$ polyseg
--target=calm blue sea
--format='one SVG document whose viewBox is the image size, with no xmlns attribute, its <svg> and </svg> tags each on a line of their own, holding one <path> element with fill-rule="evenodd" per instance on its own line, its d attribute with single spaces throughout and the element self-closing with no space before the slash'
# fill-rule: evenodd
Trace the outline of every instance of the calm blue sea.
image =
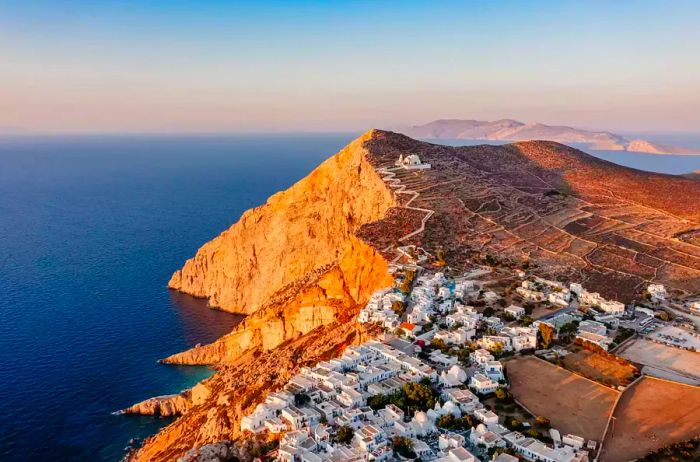
<svg viewBox="0 0 700 462">
<path fill-rule="evenodd" d="M 157 365 L 156 360 L 200 342 L 209 342 L 229 331 L 241 318 L 206 308 L 202 301 L 169 292 L 165 286 L 171 274 L 204 243 L 236 221 L 244 210 L 263 203 L 269 195 L 289 186 L 354 137 L 349 135 L 270 136 L 10 138 L 0 139 L 0 461 L 117 461 L 130 437 L 152 435 L 169 420 L 148 417 L 114 416 L 109 413 L 150 396 L 178 392 L 212 373 L 208 369 Z"/>
</svg>

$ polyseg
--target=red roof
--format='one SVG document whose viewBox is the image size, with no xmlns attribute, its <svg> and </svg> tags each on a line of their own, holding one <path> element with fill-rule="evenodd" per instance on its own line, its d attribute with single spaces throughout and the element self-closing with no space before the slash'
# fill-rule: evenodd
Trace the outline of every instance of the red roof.
<svg viewBox="0 0 700 462">
<path fill-rule="evenodd" d="M 411 331 L 415 329 L 416 326 L 414 324 L 407 322 L 403 322 L 402 324 L 401 322 L 400 328 L 403 329 Z"/>
</svg>

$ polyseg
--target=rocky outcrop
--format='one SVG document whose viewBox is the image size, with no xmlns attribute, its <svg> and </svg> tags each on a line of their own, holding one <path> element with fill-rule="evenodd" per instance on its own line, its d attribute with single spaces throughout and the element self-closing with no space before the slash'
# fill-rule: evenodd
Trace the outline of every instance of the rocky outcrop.
<svg viewBox="0 0 700 462">
<path fill-rule="evenodd" d="M 185 390 L 178 394 L 166 395 L 150 398 L 117 412 L 116 414 L 131 414 L 152 415 L 164 417 L 179 415 L 184 413 L 194 406 L 202 404 L 208 399 L 211 394 L 205 382 L 201 382 L 190 389 Z"/>
<path fill-rule="evenodd" d="M 322 326 L 292 341 L 286 343 L 264 354 L 256 350 L 249 350 L 233 363 L 221 366 L 221 370 L 206 383 L 212 394 L 204 403 L 192 407 L 173 423 L 145 441 L 143 446 L 130 457 L 132 461 L 147 462 L 161 462 L 177 460 L 184 456 L 184 460 L 210 460 L 205 457 L 210 452 L 232 454 L 231 444 L 215 444 L 227 441 L 239 441 L 242 435 L 240 431 L 240 419 L 254 409 L 256 405 L 264 400 L 267 394 L 280 388 L 303 367 L 340 355 L 347 346 L 362 343 L 378 333 L 375 327 L 347 322 Z M 252 458 L 239 456 L 241 460 L 252 460 Z M 204 451 L 194 450 L 209 445 Z"/>
<path fill-rule="evenodd" d="M 201 248 L 170 280 L 169 287 L 199 297 L 207 298 L 211 305 L 227 311 L 246 314 L 254 313 L 267 304 L 279 290 L 306 278 L 320 269 L 337 263 L 349 240 L 361 225 L 381 219 L 395 202 L 392 194 L 368 162 L 363 144 L 374 135 L 370 131 L 324 162 L 309 175 L 285 191 L 271 196 L 265 205 L 245 212 L 237 223 Z"/>
<path fill-rule="evenodd" d="M 350 237 L 337 263 L 305 282 L 300 290 L 288 299 L 284 290 L 278 297 L 284 301 L 276 301 L 247 318 L 231 333 L 211 344 L 197 347 L 164 359 L 164 363 L 196 365 L 230 363 L 237 360 L 244 351 L 251 349 L 268 351 L 289 340 L 297 338 L 321 326 L 337 322 L 349 322 L 357 313 L 359 306 L 364 303 L 375 290 L 391 285 L 392 280 L 388 273 L 388 263 L 375 249 L 356 238 Z"/>
<path fill-rule="evenodd" d="M 635 152 L 653 154 L 664 154 L 687 155 L 695 155 L 700 154 L 700 149 L 695 149 L 665 145 L 648 141 L 646 140 L 639 139 L 630 141 L 626 149 L 631 152 Z"/>
<path fill-rule="evenodd" d="M 369 327 L 356 324 L 353 320 L 374 291 L 392 284 L 387 261 L 378 249 L 357 237 L 363 226 L 382 220 L 396 204 L 393 194 L 376 172 L 366 146 L 378 133 L 371 131 L 356 140 L 286 191 L 274 195 L 262 206 L 244 213 L 238 223 L 205 245 L 171 279 L 169 287 L 195 296 L 208 298 L 210 304 L 228 311 L 249 314 L 231 333 L 211 344 L 200 346 L 164 359 L 169 364 L 216 364 L 218 372 L 205 382 L 178 395 L 150 399 L 129 408 L 124 412 L 164 415 L 181 414 L 180 418 L 147 441 L 130 459 L 140 461 L 172 461 L 188 454 L 198 460 L 203 452 L 190 450 L 206 445 L 203 461 L 212 454 L 229 454 L 230 445 L 213 444 L 240 438 L 240 417 L 252 410 L 269 392 L 282 387 L 302 366 L 340 355 L 346 346 L 368 340 L 375 332 Z M 196 390 L 201 386 L 206 390 L 205 396 Z"/>
</svg>

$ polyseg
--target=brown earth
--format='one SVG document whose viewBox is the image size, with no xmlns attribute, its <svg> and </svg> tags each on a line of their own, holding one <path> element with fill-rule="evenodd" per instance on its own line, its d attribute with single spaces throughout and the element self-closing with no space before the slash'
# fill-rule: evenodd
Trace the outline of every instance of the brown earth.
<svg viewBox="0 0 700 462">
<path fill-rule="evenodd" d="M 575 149 L 553 142 L 532 141 L 500 146 L 447 147 L 416 141 L 401 135 L 379 131 L 367 144 L 372 164 L 384 167 L 390 166 L 399 154 L 416 153 L 424 161 L 432 164 L 433 168 L 419 172 L 402 170 L 396 176 L 422 195 L 411 204 L 415 207 L 434 210 L 435 214 L 426 224 L 426 231 L 410 241 L 429 250 L 438 246 L 446 247 L 451 266 L 466 264 L 474 256 L 490 254 L 518 264 L 528 260 L 536 274 L 565 281 L 575 280 L 606 296 L 628 302 L 638 297 L 649 282 L 660 282 L 678 296 L 700 290 L 700 240 L 696 239 L 700 224 L 700 183 L 684 177 L 643 172 L 598 159 Z"/>
<path fill-rule="evenodd" d="M 646 367 L 642 368 L 644 373 L 662 378 L 672 378 L 676 380 L 696 385 L 700 384 L 700 353 L 681 349 L 661 344 L 642 338 L 637 338 L 623 345 L 617 350 L 616 354 L 630 361 Z"/>
<path fill-rule="evenodd" d="M 425 224 L 425 230 L 400 244 L 415 243 L 430 251 L 443 246 L 449 266 L 456 271 L 469 265 L 472 260 L 490 254 L 506 266 L 529 262 L 534 273 L 542 276 L 583 281 L 590 289 L 625 299 L 635 297 L 650 279 L 679 292 L 697 289 L 700 278 L 700 244 L 691 231 L 699 228 L 700 182 L 674 176 L 649 174 L 609 164 L 557 143 L 531 142 L 510 145 L 452 148 L 422 143 L 394 133 L 370 130 L 289 189 L 272 196 L 266 204 L 244 213 L 239 222 L 205 245 L 171 279 L 169 287 L 208 300 L 211 306 L 250 316 L 219 341 L 168 357 L 165 362 L 179 364 L 213 364 L 219 371 L 195 391 L 138 403 L 130 411 L 157 414 L 181 413 L 181 417 L 146 443 L 131 459 L 141 461 L 174 461 L 189 449 L 224 439 L 239 439 L 240 417 L 304 365 L 339 353 L 346 346 L 366 338 L 366 334 L 353 320 L 372 292 L 393 282 L 387 271 L 399 239 L 421 224 L 426 212 L 401 207 L 411 196 L 394 194 L 375 169 L 392 166 L 398 155 L 416 153 L 434 166 L 431 170 L 395 172 L 405 186 L 421 194 L 410 206 L 436 211 Z M 580 430 L 564 416 L 562 426 L 570 425 L 572 433 L 595 433 L 608 398 L 595 387 L 588 390 L 579 377 L 553 375 L 563 396 L 574 399 L 569 389 L 602 394 L 594 409 L 591 399 L 579 410 L 589 417 Z M 684 240 L 673 236 L 692 236 Z"/>
<path fill-rule="evenodd" d="M 511 391 L 518 402 L 535 415 L 549 418 L 553 427 L 559 430 L 563 435 L 569 433 L 598 441 L 602 438 L 607 421 L 617 398 L 618 392 L 537 358 L 530 356 L 506 362 L 506 368 Z"/>
<path fill-rule="evenodd" d="M 631 460 L 641 457 L 650 452 L 673 443 L 696 437 L 700 426 L 700 387 L 691 386 L 645 376 L 625 391 L 614 412 L 614 423 L 607 435 L 601 458 L 604 462 L 618 462 Z"/>
<path fill-rule="evenodd" d="M 579 351 L 568 354 L 563 358 L 565 368 L 597 382 L 614 386 L 625 386 L 633 381 L 636 368 L 630 364 L 623 364 L 609 357 L 590 351 L 583 349 L 579 349 Z"/>
</svg>

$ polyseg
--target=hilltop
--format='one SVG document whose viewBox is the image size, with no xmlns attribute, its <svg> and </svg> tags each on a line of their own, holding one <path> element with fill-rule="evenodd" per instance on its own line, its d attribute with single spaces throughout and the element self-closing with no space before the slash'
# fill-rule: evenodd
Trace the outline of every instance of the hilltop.
<svg viewBox="0 0 700 462">
<path fill-rule="evenodd" d="M 348 345 L 361 343 L 376 334 L 369 325 L 354 322 L 373 292 L 395 283 L 388 269 L 397 258 L 397 247 L 413 244 L 434 255 L 442 251 L 448 266 L 458 272 L 478 262 L 509 270 L 527 266 L 533 274 L 565 282 L 579 280 L 591 289 L 627 302 L 640 296 L 647 282 L 660 282 L 677 294 L 697 291 L 700 286 L 700 183 L 683 177 L 648 173 L 621 167 L 554 142 L 533 141 L 500 146 L 446 147 L 418 141 L 397 133 L 371 129 L 286 191 L 271 196 L 266 204 L 246 212 L 238 222 L 205 245 L 172 276 L 169 287 L 208 300 L 213 307 L 249 315 L 247 319 L 222 339 L 164 359 L 167 364 L 216 364 L 217 373 L 187 393 L 149 400 L 125 410 L 130 413 L 183 415 L 148 441 L 131 459 L 141 461 L 176 460 L 192 448 L 219 441 L 240 439 L 240 417 L 250 413 L 262 396 L 281 387 L 304 366 L 336 356 Z M 394 169 L 393 184 L 386 173 L 400 156 L 417 155 L 432 168 L 417 170 Z"/>
<path fill-rule="evenodd" d="M 619 135 L 604 131 L 590 131 L 564 126 L 555 126 L 538 123 L 525 123 L 510 119 L 505 119 L 494 121 L 487 121 L 452 119 L 440 119 L 421 125 L 408 127 L 398 130 L 407 135 L 415 138 L 432 139 L 461 139 L 507 141 L 545 140 L 567 143 L 588 144 L 592 150 L 613 150 L 657 154 L 700 154 L 700 149 L 693 149 L 664 145 L 640 139 L 630 141 Z"/>
</svg>

